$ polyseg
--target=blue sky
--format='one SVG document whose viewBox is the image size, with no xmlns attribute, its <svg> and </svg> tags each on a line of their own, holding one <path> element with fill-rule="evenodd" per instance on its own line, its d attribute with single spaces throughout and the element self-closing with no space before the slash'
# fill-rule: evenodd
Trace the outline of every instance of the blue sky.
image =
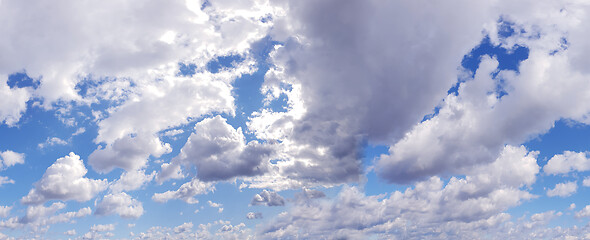
<svg viewBox="0 0 590 240">
<path fill-rule="evenodd" d="M 590 5 L 582 1 L 362 1 L 216 0 L 63 2 L 55 3 L 0 0 L 0 191 L 0 240 L 7 239 L 586 239 L 590 237 L 590 126 L 590 79 L 586 23 Z"/>
</svg>

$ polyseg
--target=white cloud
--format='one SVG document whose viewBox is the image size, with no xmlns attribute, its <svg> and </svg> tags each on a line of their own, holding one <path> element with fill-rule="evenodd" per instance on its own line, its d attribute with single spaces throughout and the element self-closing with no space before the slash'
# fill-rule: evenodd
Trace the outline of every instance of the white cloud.
<svg viewBox="0 0 590 240">
<path fill-rule="evenodd" d="M 492 163 L 471 169 L 469 174 L 463 178 L 451 177 L 446 185 L 439 177 L 433 177 L 428 180 L 417 183 L 415 187 L 390 193 L 388 199 L 386 194 L 374 196 L 366 196 L 355 187 L 345 186 L 335 199 L 321 198 L 295 198 L 294 205 L 271 221 L 260 230 L 266 238 L 278 238 L 300 234 L 312 238 L 336 238 L 346 236 L 352 238 L 366 238 L 374 234 L 392 234 L 388 238 L 423 238 L 423 234 L 436 233 L 443 238 L 481 238 L 474 229 L 497 227 L 509 219 L 509 215 L 502 212 L 509 208 L 536 197 L 522 189 L 535 182 L 539 169 L 536 163 L 536 152 L 527 152 L 524 147 L 506 146 L 501 155 Z"/>
<path fill-rule="evenodd" d="M 9 178 L 4 176 L 0 176 L 0 186 L 4 185 L 5 184 L 14 184 L 15 182 L 15 181 Z"/>
<path fill-rule="evenodd" d="M 19 121 L 22 115 L 25 111 L 27 107 L 26 103 L 28 102 L 31 97 L 31 92 L 29 88 L 10 88 L 6 83 L 8 78 L 5 72 L 0 71 L 0 99 L 4 99 L 0 104 L 0 125 L 5 124 L 9 126 L 15 126 Z"/>
<path fill-rule="evenodd" d="M 0 171 L 17 164 L 24 164 L 25 154 L 21 153 L 17 153 L 9 150 L 7 150 L 3 152 L 0 152 Z"/>
<path fill-rule="evenodd" d="M 216 117 L 204 119 L 195 125 L 195 132 L 189 137 L 180 154 L 172 160 L 172 164 L 183 164 L 187 165 L 194 164 L 197 168 L 197 177 L 202 180 L 208 181 L 215 180 L 223 180 L 239 176 L 250 176 L 262 174 L 267 171 L 269 156 L 272 152 L 271 148 L 256 141 L 246 142 L 243 134 L 241 128 L 235 129 L 230 125 L 226 123 L 226 119 L 216 115 Z"/>
<path fill-rule="evenodd" d="M 82 134 L 86 132 L 86 129 L 83 127 L 81 127 L 77 129 L 72 135 L 72 136 L 76 136 Z"/>
<path fill-rule="evenodd" d="M 285 205 L 285 201 L 283 197 L 281 197 L 278 193 L 266 190 L 264 190 L 260 193 L 255 195 L 251 201 L 250 205 L 255 205 L 276 206 L 283 206 Z"/>
<path fill-rule="evenodd" d="M 586 158 L 588 153 L 584 152 L 578 152 L 564 151 L 564 153 L 553 156 L 543 168 L 544 172 L 551 174 L 565 174 L 574 171 L 585 171 L 590 170 L 590 159 Z"/>
<path fill-rule="evenodd" d="M 80 157 L 72 152 L 68 155 L 58 159 L 49 167 L 48 167 L 41 180 L 34 184 L 35 187 L 29 191 L 28 195 L 24 196 L 20 201 L 25 204 L 38 204 L 50 200 L 75 200 L 81 202 L 87 201 L 95 197 L 97 193 L 101 192 L 107 188 L 107 180 L 97 180 L 85 178 L 87 171 Z"/>
<path fill-rule="evenodd" d="M 590 205 L 585 206 L 582 210 L 581 210 L 575 213 L 575 217 L 577 218 L 590 217 Z"/>
<path fill-rule="evenodd" d="M 10 214 L 10 212 L 13 207 L 11 206 L 0 206 L 0 218 L 5 218 L 9 216 Z"/>
<path fill-rule="evenodd" d="M 58 145 L 67 145 L 68 143 L 68 142 L 64 140 L 57 137 L 48 137 L 44 143 L 40 143 L 39 142 L 38 147 L 42 149 L 48 147 Z"/>
<path fill-rule="evenodd" d="M 167 191 L 163 193 L 155 193 L 152 197 L 153 200 L 157 202 L 166 202 L 173 199 L 180 199 L 190 204 L 195 204 L 199 201 L 193 197 L 196 195 L 205 194 L 215 190 L 214 184 L 207 182 L 203 182 L 195 178 L 188 182 L 180 186 L 178 190 L 171 191 Z"/>
<path fill-rule="evenodd" d="M 583 182 L 583 186 L 588 187 L 590 187 L 590 176 L 585 178 L 584 178 Z"/>
<path fill-rule="evenodd" d="M 7 228 L 13 229 L 26 227 L 26 226 L 30 227 L 35 232 L 46 229 L 51 225 L 61 223 L 72 222 L 74 218 L 81 218 L 91 214 L 91 209 L 87 207 L 74 212 L 68 212 L 57 214 L 56 213 L 67 206 L 61 202 L 56 202 L 47 207 L 43 205 L 35 205 L 27 207 L 24 217 L 13 217 L 6 220 L 0 221 L 0 229 Z"/>
<path fill-rule="evenodd" d="M 115 193 L 119 192 L 136 190 L 153 180 L 155 176 L 155 172 L 153 172 L 149 175 L 145 174 L 145 170 L 133 170 L 135 171 L 125 172 L 121 174 L 120 178 L 110 185 L 110 190 Z"/>
<path fill-rule="evenodd" d="M 557 196 L 562 197 L 566 197 L 570 196 L 576 192 L 578 187 L 576 181 L 571 181 L 573 182 L 560 183 L 556 184 L 554 188 L 552 189 L 547 190 L 547 196 L 552 197 Z"/>
<path fill-rule="evenodd" d="M 208 202 L 207 202 L 209 206 L 214 208 L 218 208 L 224 205 L 222 204 L 213 202 L 209 200 Z"/>
<path fill-rule="evenodd" d="M 76 235 L 76 230 L 74 229 L 70 229 L 72 230 L 69 230 L 65 232 L 64 231 L 64 235 L 72 236 Z"/>
<path fill-rule="evenodd" d="M 262 213 L 258 212 L 254 213 L 256 212 L 248 212 L 246 216 L 247 219 L 262 219 L 263 217 Z"/>
<path fill-rule="evenodd" d="M 145 166 L 149 156 L 159 157 L 162 155 L 171 151 L 171 146 L 167 143 L 162 143 L 158 137 L 152 136 L 136 135 L 138 136 L 127 136 L 116 140 L 111 144 L 104 147 L 99 146 L 96 150 L 89 155 L 89 164 L 97 171 L 103 173 L 107 173 L 111 171 L 116 167 L 121 168 L 127 171 L 135 171 Z"/>
<path fill-rule="evenodd" d="M 0 171 L 2 171 L 9 167 L 13 166 L 17 164 L 24 164 L 25 160 L 25 154 L 21 153 L 17 153 L 13 151 L 9 150 L 7 150 L 3 152 L 0 152 Z M 16 182 L 15 181 L 5 176 L 0 176 L 0 186 L 4 185 L 5 184 L 13 184 Z"/>
<path fill-rule="evenodd" d="M 115 229 L 115 225 L 113 224 L 100 224 L 96 225 L 96 224 L 89 229 L 92 231 L 97 232 L 101 232 L 114 231 Z"/>
<path fill-rule="evenodd" d="M 109 194 L 103 197 L 102 201 L 96 205 L 95 215 L 108 215 L 117 214 L 123 218 L 139 218 L 144 213 L 144 209 L 142 203 L 132 197 L 124 192 L 118 192 L 120 193 Z"/>
</svg>

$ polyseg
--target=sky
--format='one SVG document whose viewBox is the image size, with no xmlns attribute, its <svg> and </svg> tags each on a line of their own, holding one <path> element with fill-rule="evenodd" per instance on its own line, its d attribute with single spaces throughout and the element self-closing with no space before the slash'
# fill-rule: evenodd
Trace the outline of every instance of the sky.
<svg viewBox="0 0 590 240">
<path fill-rule="evenodd" d="M 445 1 L 321 0 L 174 0 L 32 1 L 0 0 L 0 233 L 0 240 L 9 239 L 590 239 L 590 57 L 589 1 L 582 0 L 449 0 Z"/>
</svg>

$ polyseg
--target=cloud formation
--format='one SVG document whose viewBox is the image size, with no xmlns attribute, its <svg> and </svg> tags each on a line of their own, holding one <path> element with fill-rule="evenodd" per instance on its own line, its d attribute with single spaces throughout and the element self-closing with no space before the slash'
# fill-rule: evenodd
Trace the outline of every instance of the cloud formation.
<svg viewBox="0 0 590 240">
<path fill-rule="evenodd" d="M 92 199 L 100 192 L 107 188 L 107 179 L 99 180 L 85 178 L 87 170 L 79 156 L 71 152 L 70 154 L 56 160 L 45 172 L 42 178 L 34 184 L 34 188 L 30 190 L 28 194 L 21 199 L 22 204 L 40 204 L 50 200 L 75 200 L 80 202 L 84 202 Z"/>
</svg>

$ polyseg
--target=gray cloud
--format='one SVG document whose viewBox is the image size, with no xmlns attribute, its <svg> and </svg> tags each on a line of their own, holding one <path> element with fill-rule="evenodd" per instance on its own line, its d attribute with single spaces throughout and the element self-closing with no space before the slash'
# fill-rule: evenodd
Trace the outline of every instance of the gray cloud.
<svg viewBox="0 0 590 240">
<path fill-rule="evenodd" d="M 255 195 L 251 201 L 251 205 L 255 205 L 276 206 L 283 206 L 285 205 L 285 201 L 283 197 L 281 197 L 278 193 L 266 190 L 264 190 L 260 193 Z"/>
</svg>

